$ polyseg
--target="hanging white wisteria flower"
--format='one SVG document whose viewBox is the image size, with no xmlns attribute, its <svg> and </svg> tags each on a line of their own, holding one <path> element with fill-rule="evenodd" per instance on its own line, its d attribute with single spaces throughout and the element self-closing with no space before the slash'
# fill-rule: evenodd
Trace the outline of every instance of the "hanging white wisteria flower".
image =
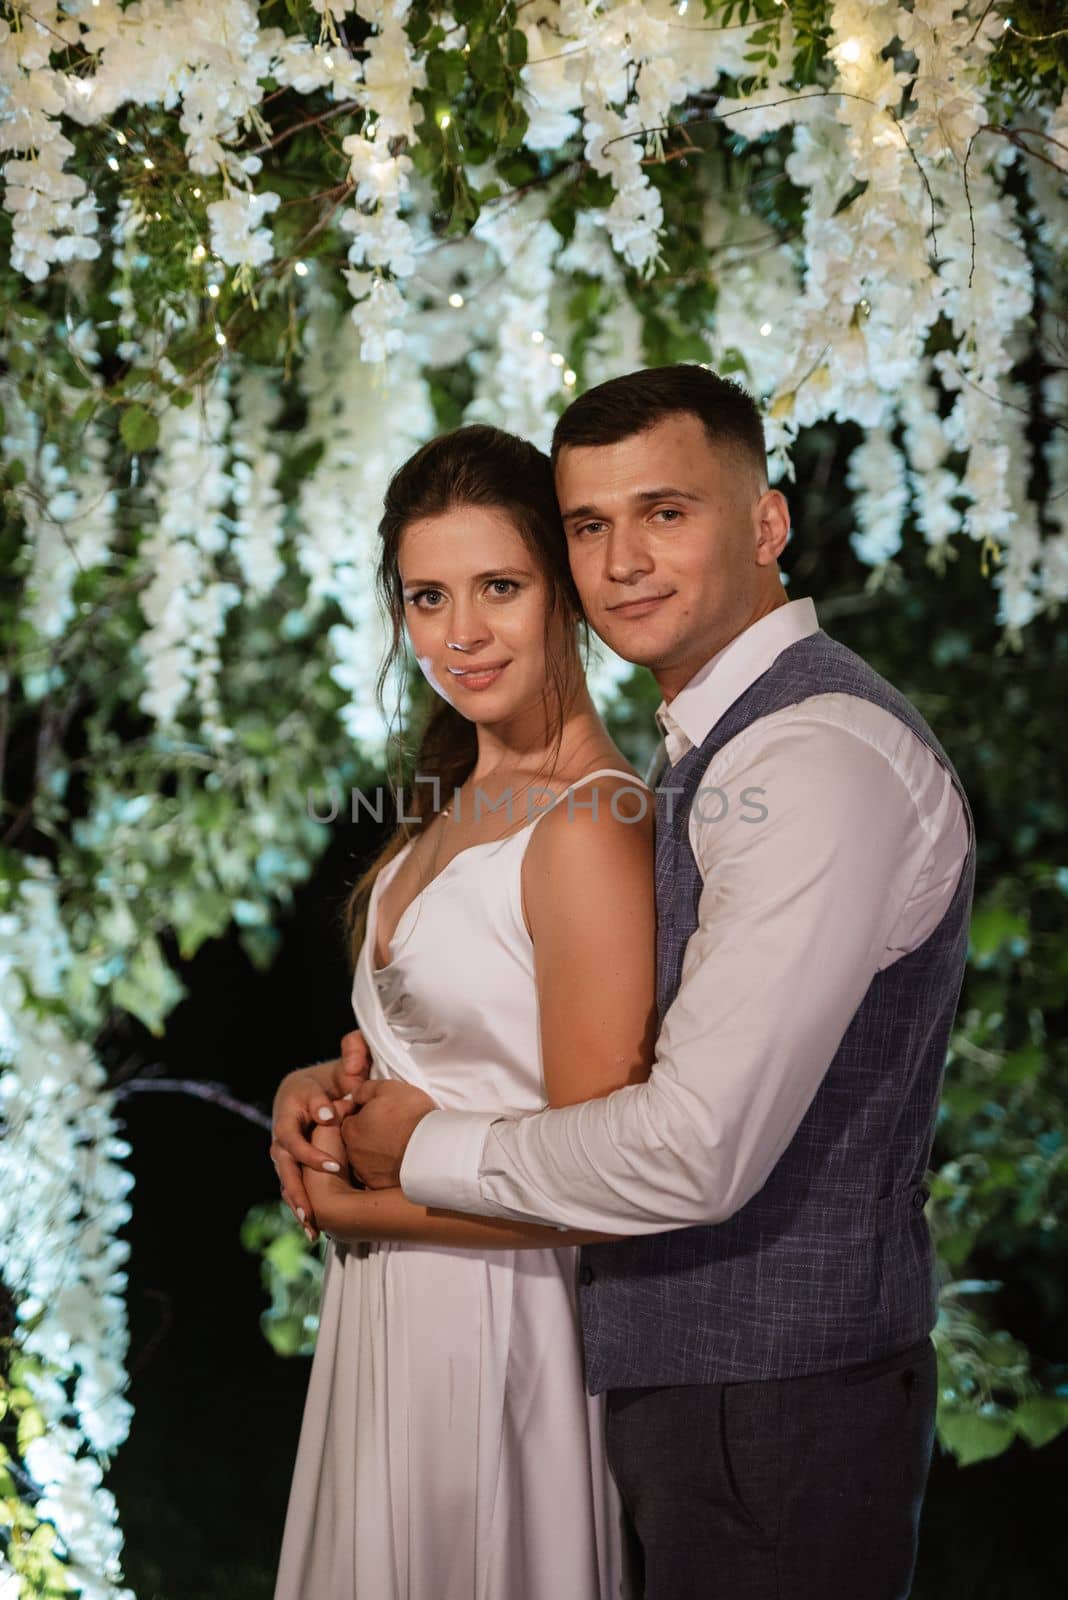
<svg viewBox="0 0 1068 1600">
<path fill-rule="evenodd" d="M 273 256 L 273 245 L 269 229 L 262 225 L 265 218 L 279 206 L 280 196 L 268 189 L 260 193 L 238 192 L 227 198 L 210 203 L 206 209 L 210 227 L 212 250 L 228 265 L 257 267 L 269 262 Z"/>
</svg>

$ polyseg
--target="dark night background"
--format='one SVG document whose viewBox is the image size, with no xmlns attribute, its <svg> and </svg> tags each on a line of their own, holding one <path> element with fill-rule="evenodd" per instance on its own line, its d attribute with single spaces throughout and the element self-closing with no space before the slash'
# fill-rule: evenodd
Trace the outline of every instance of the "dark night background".
<svg viewBox="0 0 1068 1600">
<path fill-rule="evenodd" d="M 118 1499 L 127 1579 L 141 1600 L 270 1600 L 310 1362 L 276 1356 L 257 1326 L 267 1298 L 259 1282 L 259 1261 L 240 1246 L 239 1229 L 249 1206 L 278 1195 L 265 1134 L 228 1111 L 181 1094 L 138 1093 L 121 1102 L 133 1169 L 130 1281 L 132 1431 L 106 1480 Z M 374 829 L 339 823 L 313 881 L 300 893 L 272 971 L 258 974 L 235 938 L 206 945 L 183 971 L 191 994 L 170 1018 L 163 1042 L 143 1034 L 136 1047 L 174 1076 L 226 1083 L 236 1096 L 268 1110 L 279 1077 L 295 1066 L 330 1057 L 351 1022 L 347 970 L 335 921 L 345 889 L 376 843 Z M 916 1588 L 917 1600 L 1026 1600 L 1064 1596 L 1068 1587 L 1068 1528 L 1062 1511 L 1068 1470 L 1068 1436 L 1035 1453 L 1019 1440 L 1002 1457 L 961 1470 L 936 1448 L 924 1514 Z M 1028 1306 L 1011 1304 L 1013 1330 L 1055 1359 L 1048 1328 L 1025 1326 Z"/>
</svg>

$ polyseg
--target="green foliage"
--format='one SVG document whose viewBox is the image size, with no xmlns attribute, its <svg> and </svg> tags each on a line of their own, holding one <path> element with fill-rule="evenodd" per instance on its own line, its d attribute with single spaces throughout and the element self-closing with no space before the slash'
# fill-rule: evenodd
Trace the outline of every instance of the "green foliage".
<svg viewBox="0 0 1068 1600">
<path fill-rule="evenodd" d="M 26 1477 L 18 1461 L 31 1442 L 45 1433 L 45 1420 L 33 1394 L 29 1379 L 59 1376 L 40 1359 L 20 1353 L 11 1338 L 0 1340 L 0 1547 L 11 1570 L 19 1576 L 19 1594 L 50 1600 L 80 1592 L 75 1573 L 57 1549 L 57 1531 L 52 1523 L 37 1516 L 33 1497 L 25 1495 Z"/>
<path fill-rule="evenodd" d="M 314 1349 L 322 1282 L 323 1260 L 321 1252 L 326 1248 L 326 1236 L 321 1236 L 318 1249 L 311 1249 L 301 1228 L 286 1205 L 282 1201 L 251 1207 L 242 1225 L 240 1237 L 245 1250 L 261 1258 L 261 1282 L 270 1297 L 270 1305 L 260 1316 L 261 1327 L 267 1340 L 281 1356 L 310 1355 Z"/>
</svg>

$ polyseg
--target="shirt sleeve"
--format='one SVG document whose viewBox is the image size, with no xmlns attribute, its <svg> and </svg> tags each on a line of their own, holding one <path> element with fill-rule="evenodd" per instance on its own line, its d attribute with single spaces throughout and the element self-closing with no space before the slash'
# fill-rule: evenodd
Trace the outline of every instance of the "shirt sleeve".
<svg viewBox="0 0 1068 1600">
<path fill-rule="evenodd" d="M 686 948 L 679 991 L 664 1016 L 649 1080 L 597 1099 L 512 1119 L 445 1111 L 432 1112 L 418 1124 L 401 1167 L 401 1185 L 412 1201 L 482 1214 L 628 1236 L 723 1221 L 760 1190 L 800 1123 L 885 953 L 931 845 L 913 794 L 887 752 L 856 729 L 794 708 L 787 720 L 753 724 L 712 761 L 701 786 L 727 795 L 727 815 L 716 797 L 697 798 L 704 816 L 698 856 L 704 878 L 696 929 Z"/>
</svg>

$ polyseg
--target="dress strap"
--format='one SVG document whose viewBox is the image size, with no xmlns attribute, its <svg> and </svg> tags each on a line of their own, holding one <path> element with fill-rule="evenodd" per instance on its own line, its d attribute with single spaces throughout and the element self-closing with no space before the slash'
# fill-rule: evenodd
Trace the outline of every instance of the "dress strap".
<svg viewBox="0 0 1068 1600">
<path fill-rule="evenodd" d="M 565 794 L 571 789 L 596 777 L 607 775 L 614 775 L 622 777 L 633 783 L 644 787 L 648 787 L 641 778 L 637 778 L 633 774 L 624 772 L 620 769 L 604 768 L 587 774 L 561 792 Z"/>
<path fill-rule="evenodd" d="M 641 779 L 619 769 L 603 768 L 586 774 L 554 796 L 552 805 L 548 805 L 528 821 L 527 827 L 532 829 L 543 817 L 556 809 L 573 790 L 595 778 L 607 775 L 613 775 L 623 777 L 633 786 L 643 789 L 649 788 Z"/>
</svg>

